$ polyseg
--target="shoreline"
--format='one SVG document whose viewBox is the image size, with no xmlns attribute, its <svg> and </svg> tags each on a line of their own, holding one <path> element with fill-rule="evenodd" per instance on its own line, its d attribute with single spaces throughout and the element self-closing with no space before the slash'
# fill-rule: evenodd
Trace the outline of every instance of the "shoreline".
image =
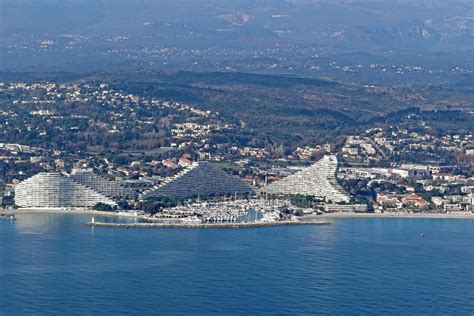
<svg viewBox="0 0 474 316">
<path fill-rule="evenodd" d="M 358 213 L 345 212 L 341 213 L 327 213 L 320 215 L 305 215 L 299 218 L 301 220 L 326 219 L 349 218 L 407 218 L 442 219 L 474 219 L 474 214 L 461 214 L 439 213 L 407 213 L 403 212 L 391 213 Z M 29 209 L 9 209 L 6 213 L 18 215 L 25 214 L 69 214 L 88 215 L 111 216 L 145 219 L 153 221 L 153 218 L 149 218 L 145 215 L 121 214 L 122 213 L 100 211 L 87 209 L 50 209 L 46 208 L 42 209 Z"/>
<path fill-rule="evenodd" d="M 142 218 L 146 218 L 145 216 L 141 215 L 126 214 L 122 214 L 114 212 L 99 211 L 95 210 L 83 209 L 51 209 L 47 208 L 41 209 L 23 208 L 25 209 L 14 209 L 8 210 L 8 214 L 9 213 L 17 215 L 26 214 L 66 214 L 89 215 L 93 215 L 108 216 L 112 217 L 114 216 L 125 217 Z"/>
<path fill-rule="evenodd" d="M 321 215 L 309 215 L 308 219 L 317 218 L 401 218 L 440 219 L 474 219 L 474 214 L 460 214 L 438 213 L 405 213 L 401 212 L 399 213 L 328 213 Z"/>
</svg>

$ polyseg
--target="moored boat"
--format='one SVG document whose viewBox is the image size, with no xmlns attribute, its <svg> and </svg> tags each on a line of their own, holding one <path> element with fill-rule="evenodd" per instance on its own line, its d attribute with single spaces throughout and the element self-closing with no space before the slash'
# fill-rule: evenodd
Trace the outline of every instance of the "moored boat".
<svg viewBox="0 0 474 316">
<path fill-rule="evenodd" d="M 194 223 L 192 224 L 202 223 L 202 220 L 196 216 L 192 216 L 190 217 L 186 217 L 181 219 L 181 222 L 186 223 Z"/>
<path fill-rule="evenodd" d="M 12 221 L 16 220 L 16 218 L 14 214 L 2 213 L 0 213 L 0 220 L 8 220 Z"/>
</svg>

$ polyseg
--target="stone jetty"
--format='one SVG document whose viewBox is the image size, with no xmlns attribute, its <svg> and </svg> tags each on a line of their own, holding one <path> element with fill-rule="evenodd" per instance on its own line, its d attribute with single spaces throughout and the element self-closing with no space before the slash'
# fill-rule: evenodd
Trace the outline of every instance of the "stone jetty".
<svg viewBox="0 0 474 316">
<path fill-rule="evenodd" d="M 110 223 L 93 221 L 86 224 L 93 227 L 105 227 L 128 228 L 246 228 L 269 227 L 273 226 L 296 225 L 327 225 L 331 223 L 322 221 L 312 222 L 288 221 L 257 222 L 241 223 L 180 223 Z"/>
</svg>

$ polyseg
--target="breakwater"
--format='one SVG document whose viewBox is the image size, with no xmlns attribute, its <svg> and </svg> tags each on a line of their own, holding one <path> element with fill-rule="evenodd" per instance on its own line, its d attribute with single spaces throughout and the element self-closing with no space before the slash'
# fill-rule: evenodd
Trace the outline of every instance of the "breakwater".
<svg viewBox="0 0 474 316">
<path fill-rule="evenodd" d="M 274 222 L 261 222 L 239 223 L 212 223 L 214 224 L 206 223 L 199 224 L 195 223 L 117 223 L 95 222 L 89 222 L 85 224 L 95 227 L 105 227 L 128 228 L 246 228 L 269 227 L 273 226 L 296 225 L 327 225 L 331 222 L 311 222 L 289 221 L 276 221 Z"/>
</svg>

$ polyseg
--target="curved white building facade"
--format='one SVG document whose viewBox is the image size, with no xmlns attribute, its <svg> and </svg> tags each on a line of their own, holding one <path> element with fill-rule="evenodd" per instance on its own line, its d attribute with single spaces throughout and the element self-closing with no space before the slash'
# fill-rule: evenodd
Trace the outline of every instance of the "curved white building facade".
<svg viewBox="0 0 474 316">
<path fill-rule="evenodd" d="M 265 187 L 262 191 L 272 194 L 295 195 L 304 195 L 320 197 L 333 202 L 348 202 L 351 198 L 336 181 L 336 175 L 338 164 L 337 157 L 333 155 L 327 155 L 313 165 L 302 170 L 296 173 L 274 182 Z"/>
<path fill-rule="evenodd" d="M 15 203 L 18 207 L 27 208 L 55 208 L 78 207 L 92 207 L 98 203 L 102 203 L 112 205 L 117 205 L 113 200 L 94 190 L 76 182 L 70 178 L 57 173 L 39 173 L 19 183 L 15 188 Z"/>
</svg>

